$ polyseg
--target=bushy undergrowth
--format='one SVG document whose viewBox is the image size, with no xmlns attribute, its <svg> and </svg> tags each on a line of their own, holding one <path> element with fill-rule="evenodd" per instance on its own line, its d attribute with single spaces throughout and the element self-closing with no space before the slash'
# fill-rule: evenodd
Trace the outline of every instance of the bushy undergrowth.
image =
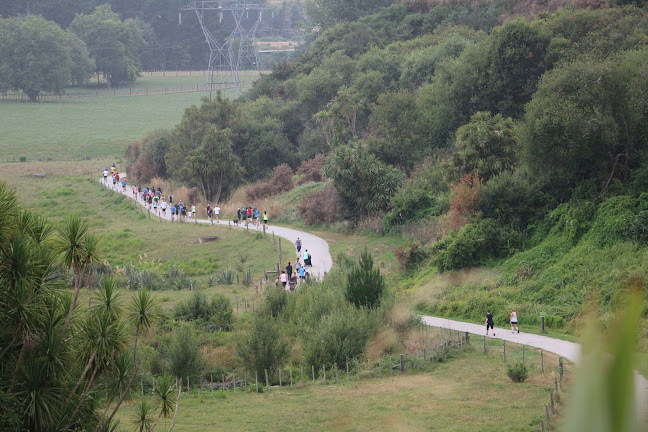
<svg viewBox="0 0 648 432">
<path fill-rule="evenodd" d="M 228 298 L 221 294 L 214 295 L 209 302 L 204 293 L 196 290 L 188 300 L 177 303 L 174 309 L 174 317 L 179 320 L 192 321 L 196 320 L 206 324 L 215 325 L 224 330 L 230 330 L 233 322 L 233 311 L 232 306 Z"/>
<path fill-rule="evenodd" d="M 306 196 L 301 203 L 297 206 L 301 217 L 307 225 L 314 225 L 326 223 L 331 223 L 339 221 L 341 217 L 341 204 L 338 193 L 331 184 L 326 184 L 322 189 Z"/>
<path fill-rule="evenodd" d="M 462 269 L 447 276 L 459 280 L 443 290 L 443 296 L 421 301 L 417 308 L 427 313 L 446 316 L 458 316 L 482 323 L 486 309 L 494 312 L 496 325 L 507 325 L 510 308 L 516 308 L 521 326 L 540 327 L 541 317 L 545 315 L 545 325 L 551 329 L 569 328 L 581 315 L 588 302 L 593 301 L 600 306 L 602 322 L 607 323 L 629 284 L 637 278 L 645 280 L 648 275 L 644 264 L 648 255 L 642 235 L 645 229 L 645 199 L 618 195 L 597 205 L 593 201 L 585 200 L 566 203 L 555 209 L 543 222 L 536 225 L 530 235 L 532 245 L 525 250 L 516 252 L 510 258 L 497 260 L 489 253 L 484 261 L 470 261 L 484 251 L 467 241 L 471 236 L 457 244 L 450 243 L 445 252 L 458 261 L 468 257 L 464 262 L 480 262 L 491 266 L 497 277 L 486 282 L 462 281 Z M 460 254 L 451 249 L 460 245 L 465 247 L 466 254 Z M 484 243 L 496 248 L 497 243 Z"/>
<path fill-rule="evenodd" d="M 285 163 L 274 168 L 269 179 L 261 181 L 247 189 L 246 194 L 247 199 L 252 202 L 285 192 L 289 190 L 293 187 L 292 177 L 294 174 L 291 168 Z"/>
<path fill-rule="evenodd" d="M 452 233 L 434 246 L 435 257 L 434 262 L 441 270 L 451 270 L 480 265 L 493 258 L 499 258 L 507 256 L 521 246 L 521 236 L 514 231 L 504 227 L 496 221 L 491 219 L 485 219 L 478 222 L 464 226 L 458 233 Z"/>
</svg>

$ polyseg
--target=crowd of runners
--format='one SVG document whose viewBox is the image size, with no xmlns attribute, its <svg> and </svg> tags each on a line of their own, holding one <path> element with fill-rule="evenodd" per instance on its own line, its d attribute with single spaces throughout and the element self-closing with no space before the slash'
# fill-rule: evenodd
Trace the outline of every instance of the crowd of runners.
<svg viewBox="0 0 648 432">
<path fill-rule="evenodd" d="M 143 202 L 144 206 L 156 213 L 166 217 L 169 213 L 171 220 L 188 221 L 197 218 L 197 210 L 194 204 L 185 204 L 182 199 L 175 203 L 172 193 L 165 197 L 161 188 L 149 186 L 142 187 L 138 185 L 132 187 L 132 198 Z M 289 292 L 294 292 L 300 282 L 304 281 L 311 276 L 306 267 L 312 267 L 312 254 L 306 249 L 302 250 L 302 240 L 298 237 L 295 243 L 296 251 L 296 259 L 293 265 L 290 261 L 277 277 L 275 283 L 278 288 L 280 283 Z M 237 209 L 236 215 L 232 221 L 235 225 L 244 224 L 247 228 L 250 224 L 260 229 L 261 222 L 267 226 L 269 222 L 269 216 L 266 210 L 261 214 L 260 209 L 250 206 Z M 118 190 L 121 185 L 121 193 L 126 193 L 127 180 L 125 176 L 120 177 L 115 164 L 110 167 L 106 167 L 103 173 L 104 182 L 109 184 L 108 176 L 112 176 L 112 190 Z M 218 205 L 207 204 L 205 211 L 207 218 L 210 222 L 219 222 L 221 210 Z"/>
<path fill-rule="evenodd" d="M 275 285 L 278 287 L 280 282 L 286 291 L 290 292 L 294 292 L 298 285 L 300 283 L 310 278 L 310 274 L 307 269 L 307 267 L 312 267 L 312 254 L 305 248 L 303 253 L 301 252 L 302 246 L 302 240 L 298 237 L 295 243 L 297 256 L 293 266 L 290 261 L 275 281 Z"/>
</svg>

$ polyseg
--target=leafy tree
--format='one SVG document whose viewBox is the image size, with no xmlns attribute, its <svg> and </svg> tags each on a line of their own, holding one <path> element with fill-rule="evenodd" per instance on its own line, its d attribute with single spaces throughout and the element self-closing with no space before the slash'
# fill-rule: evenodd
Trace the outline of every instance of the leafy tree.
<svg viewBox="0 0 648 432">
<path fill-rule="evenodd" d="M 469 38 L 458 33 L 451 33 L 444 39 L 438 43 L 429 47 L 414 51 L 407 56 L 402 67 L 402 72 L 400 76 L 400 82 L 403 87 L 414 89 L 431 80 L 439 63 L 449 58 L 457 58 L 467 46 L 473 44 Z"/>
<path fill-rule="evenodd" d="M 245 368 L 250 372 L 258 372 L 261 376 L 266 369 L 269 374 L 274 376 L 278 367 L 283 366 L 284 362 L 288 356 L 290 349 L 289 345 L 285 339 L 281 334 L 280 326 L 273 318 L 257 315 L 254 318 L 248 333 L 238 341 L 236 348 L 237 354 L 241 359 Z"/>
<path fill-rule="evenodd" d="M 478 112 L 471 117 L 470 123 L 459 128 L 456 133 L 455 146 L 452 162 L 457 171 L 461 175 L 472 172 L 476 170 L 484 181 L 488 181 L 493 176 L 504 171 L 510 171 L 516 166 L 516 153 L 518 149 L 518 140 L 512 119 L 506 119 L 500 114 L 493 116 L 487 112 Z"/>
<path fill-rule="evenodd" d="M 192 180 L 201 187 L 205 200 L 208 201 L 212 199 L 218 203 L 222 194 L 227 196 L 240 179 L 244 171 L 241 166 L 239 157 L 232 150 L 231 132 L 227 130 L 215 130 L 209 132 L 204 136 L 201 146 L 188 156 L 185 168 Z"/>
<path fill-rule="evenodd" d="M 388 206 L 391 198 L 401 182 L 402 176 L 400 171 L 379 161 L 375 156 L 359 146 L 342 146 L 337 148 L 329 159 L 324 169 L 325 175 L 333 180 L 333 184 L 337 191 L 348 213 L 354 218 L 379 212 L 385 210 Z"/>
<path fill-rule="evenodd" d="M 337 0 L 333 1 L 327 0 L 310 0 L 307 4 L 307 10 L 311 18 L 315 24 L 325 27 L 329 27 L 335 24 L 348 21 L 355 21 L 361 16 L 376 11 L 377 9 L 391 5 L 392 0 Z"/>
<path fill-rule="evenodd" d="M 377 140 L 368 142 L 370 149 L 386 163 L 396 165 L 407 172 L 412 169 L 414 160 L 419 159 L 424 150 L 418 147 L 415 141 L 415 135 L 418 119 L 417 107 L 414 95 L 408 92 L 401 92 L 397 93 L 387 93 L 380 95 L 376 103 L 373 107 L 370 119 L 370 129 Z"/>
<path fill-rule="evenodd" d="M 142 27 L 139 21 L 130 20 L 122 21 L 118 15 L 112 11 L 109 5 L 105 4 L 97 7 L 90 15 L 78 14 L 69 28 L 82 39 L 88 47 L 90 55 L 94 60 L 96 73 L 104 76 L 110 86 L 117 86 L 129 83 L 134 81 L 141 66 L 141 60 L 139 56 L 139 50 L 145 44 Z"/>
<path fill-rule="evenodd" d="M 381 299 L 386 287 L 384 277 L 380 274 L 380 270 L 374 267 L 373 258 L 366 248 L 361 254 L 358 263 L 350 272 L 347 277 L 346 292 L 346 300 L 358 307 L 374 308 L 380 305 Z"/>
<path fill-rule="evenodd" d="M 494 30 L 491 36 L 490 50 L 487 55 L 489 59 L 488 76 L 488 87 L 490 91 L 488 106 L 490 111 L 500 113 L 505 116 L 518 118 L 522 115 L 524 106 L 531 98 L 536 89 L 539 78 L 545 71 L 544 59 L 546 54 L 548 39 L 542 34 L 538 28 L 521 19 L 507 22 Z"/>
<path fill-rule="evenodd" d="M 523 161 L 530 166 L 534 175 L 550 175 L 552 190 L 561 192 L 561 198 L 565 199 L 568 188 L 585 179 L 591 179 L 597 182 L 600 190 L 607 189 L 613 179 L 628 180 L 631 168 L 640 164 L 642 151 L 646 144 L 646 112 L 648 105 L 647 68 L 648 50 L 627 52 L 611 59 L 599 60 L 590 58 L 565 64 L 546 74 L 527 109 L 522 137 Z"/>
<path fill-rule="evenodd" d="M 11 90 L 22 90 L 32 101 L 36 101 L 41 92 L 46 91 L 60 93 L 71 83 L 86 80 L 89 61 L 84 44 L 76 37 L 62 30 L 57 24 L 34 15 L 20 18 L 0 19 L 0 92 Z"/>
</svg>

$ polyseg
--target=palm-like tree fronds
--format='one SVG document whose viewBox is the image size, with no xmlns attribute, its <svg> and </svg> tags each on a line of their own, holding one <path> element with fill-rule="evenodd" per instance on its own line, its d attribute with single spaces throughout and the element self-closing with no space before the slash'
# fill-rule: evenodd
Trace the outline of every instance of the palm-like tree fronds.
<svg viewBox="0 0 648 432">
<path fill-rule="evenodd" d="M 148 431 L 153 423 L 152 411 L 152 407 L 143 398 L 136 407 L 135 411 L 135 415 L 133 418 L 133 422 L 136 427 L 136 431 L 143 432 Z"/>
</svg>

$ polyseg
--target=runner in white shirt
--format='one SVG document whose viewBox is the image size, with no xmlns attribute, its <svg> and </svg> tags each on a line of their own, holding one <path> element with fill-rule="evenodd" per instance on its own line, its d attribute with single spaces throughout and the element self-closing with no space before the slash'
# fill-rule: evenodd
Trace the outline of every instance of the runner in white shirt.
<svg viewBox="0 0 648 432">
<path fill-rule="evenodd" d="M 109 172 L 106 168 L 103 172 L 104 183 L 105 181 L 106 183 L 107 179 Z"/>
<path fill-rule="evenodd" d="M 221 208 L 217 205 L 216 205 L 213 210 L 214 211 L 214 215 L 217 222 L 219 221 L 220 209 Z"/>
<path fill-rule="evenodd" d="M 161 203 L 160 207 L 164 216 L 166 215 L 167 204 L 165 200 L 163 199 L 162 203 Z"/>
<path fill-rule="evenodd" d="M 517 313 L 513 310 L 512 309 L 510 316 L 510 324 L 511 322 L 512 333 L 514 333 L 517 331 L 519 334 L 518 321 Z"/>
</svg>

